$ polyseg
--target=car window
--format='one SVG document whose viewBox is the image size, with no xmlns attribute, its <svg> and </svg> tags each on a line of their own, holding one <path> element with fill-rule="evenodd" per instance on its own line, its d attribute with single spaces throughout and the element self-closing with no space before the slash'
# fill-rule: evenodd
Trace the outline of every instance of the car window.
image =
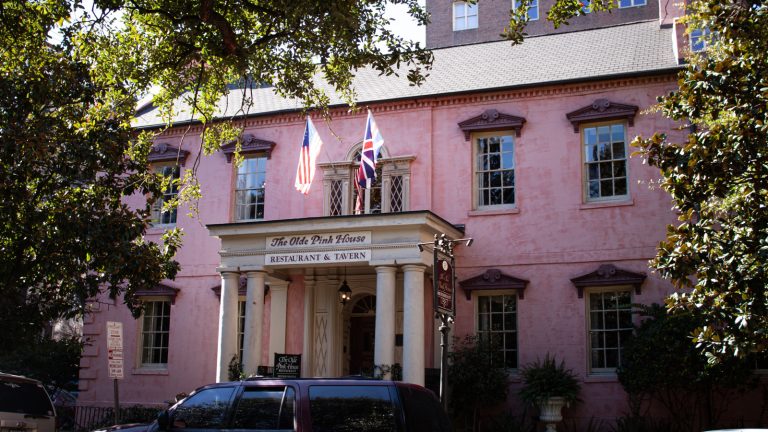
<svg viewBox="0 0 768 432">
<path fill-rule="evenodd" d="M 277 431 L 294 431 L 294 423 L 295 390 L 291 387 L 275 387 L 255 388 L 245 388 L 235 409 L 231 428 L 242 429 Z"/>
<path fill-rule="evenodd" d="M 42 384 L 34 382 L 28 382 L 8 380 L 0 380 L 0 411 L 29 414 L 35 416 L 54 416 L 54 411 L 51 402 Z"/>
<path fill-rule="evenodd" d="M 384 386 L 312 386 L 309 389 L 310 411 L 313 432 L 384 432 L 397 431 L 397 425 L 393 406 L 388 387 Z"/>
<path fill-rule="evenodd" d="M 398 389 L 405 413 L 407 427 L 408 431 L 431 432 L 449 432 L 451 429 L 450 423 L 438 399 L 430 392 L 426 390 L 409 387 L 398 387 Z"/>
<path fill-rule="evenodd" d="M 233 387 L 217 387 L 202 390 L 192 395 L 176 408 L 173 415 L 173 429 L 179 429 L 220 428 L 224 426 L 226 411 L 234 389 Z"/>
</svg>

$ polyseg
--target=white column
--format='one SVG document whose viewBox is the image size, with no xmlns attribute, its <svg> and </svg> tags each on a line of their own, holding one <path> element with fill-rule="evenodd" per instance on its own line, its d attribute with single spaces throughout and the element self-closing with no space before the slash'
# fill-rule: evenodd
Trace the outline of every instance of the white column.
<svg viewBox="0 0 768 432">
<path fill-rule="evenodd" d="M 286 326 L 287 322 L 287 299 L 288 281 L 270 280 L 270 294 L 271 298 L 270 313 L 270 326 L 269 357 L 267 361 L 269 365 L 273 366 L 274 358 L 274 353 L 285 353 Z"/>
<path fill-rule="evenodd" d="M 424 386 L 425 365 L 424 296 L 424 279 L 425 265 L 404 265 L 404 310 L 403 371 L 403 381 Z"/>
<path fill-rule="evenodd" d="M 314 334 L 313 330 L 314 318 L 314 291 L 315 281 L 313 276 L 304 276 L 304 322 L 302 364 L 302 377 L 309 377 L 313 376 L 313 364 L 312 360 L 313 356 L 313 338 Z"/>
<path fill-rule="evenodd" d="M 249 271 L 246 273 L 247 279 L 247 286 L 243 349 L 243 363 L 245 373 L 249 375 L 256 373 L 261 361 L 262 346 L 264 304 L 265 278 L 266 273 L 261 271 Z"/>
<path fill-rule="evenodd" d="M 387 266 L 379 266 L 375 268 L 377 274 L 376 297 L 375 336 L 374 359 L 374 364 L 378 366 L 387 366 L 391 367 L 394 363 L 395 337 L 395 319 L 396 287 L 395 282 L 396 268 Z M 383 379 L 391 379 L 391 374 L 387 373 Z"/>
<path fill-rule="evenodd" d="M 228 368 L 233 356 L 237 354 L 237 333 L 238 311 L 238 296 L 239 272 L 223 271 L 221 273 L 222 280 L 220 304 L 219 325 L 217 356 L 217 364 L 216 381 L 221 382 L 228 381 Z"/>
</svg>

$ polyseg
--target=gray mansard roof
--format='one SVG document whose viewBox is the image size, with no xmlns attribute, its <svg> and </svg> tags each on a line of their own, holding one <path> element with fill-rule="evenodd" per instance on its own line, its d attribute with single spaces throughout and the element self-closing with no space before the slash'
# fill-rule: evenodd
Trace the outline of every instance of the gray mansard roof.
<svg viewBox="0 0 768 432">
<path fill-rule="evenodd" d="M 679 69 L 673 49 L 673 32 L 671 28 L 660 28 L 658 20 L 653 20 L 597 29 L 548 35 L 529 38 L 516 47 L 505 41 L 459 46 L 434 50 L 434 64 L 426 83 L 421 86 L 410 86 L 404 76 L 380 76 L 375 70 L 365 69 L 357 71 L 354 83 L 358 105 L 392 100 L 439 96 L 451 94 L 508 89 L 627 76 L 661 73 Z M 300 102 L 279 97 L 269 88 L 246 89 L 245 96 L 252 98 L 253 104 L 247 110 L 247 115 L 263 115 L 301 109 Z M 244 95 L 243 90 L 234 90 L 219 102 L 221 117 L 242 116 L 241 102 Z M 162 125 L 162 120 L 151 106 L 141 107 L 135 126 L 141 128 Z M 175 123 L 187 123 L 190 119 L 179 104 Z M 323 84 L 330 96 L 332 105 L 343 104 L 342 100 Z"/>
</svg>

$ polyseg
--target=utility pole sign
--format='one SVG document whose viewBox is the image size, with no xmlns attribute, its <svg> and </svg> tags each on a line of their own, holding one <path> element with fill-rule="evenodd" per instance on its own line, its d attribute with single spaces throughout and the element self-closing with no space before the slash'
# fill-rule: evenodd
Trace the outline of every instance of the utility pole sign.
<svg viewBox="0 0 768 432">
<path fill-rule="evenodd" d="M 109 378 L 118 379 L 124 379 L 123 354 L 123 330 L 121 322 L 107 321 L 107 340 L 108 360 Z"/>
<path fill-rule="evenodd" d="M 118 424 L 120 419 L 119 402 L 118 379 L 124 379 L 123 354 L 123 327 L 121 322 L 107 321 L 107 339 L 108 361 L 109 378 L 113 378 L 114 400 L 114 423 Z"/>
</svg>

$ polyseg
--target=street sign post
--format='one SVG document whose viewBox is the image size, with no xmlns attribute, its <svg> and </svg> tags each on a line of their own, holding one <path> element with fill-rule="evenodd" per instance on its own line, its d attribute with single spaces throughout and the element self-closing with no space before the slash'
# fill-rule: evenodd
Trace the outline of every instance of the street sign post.
<svg viewBox="0 0 768 432">
<path fill-rule="evenodd" d="M 455 264 L 453 251 L 456 243 L 464 243 L 469 247 L 472 243 L 472 238 L 450 239 L 444 234 L 439 235 L 435 234 L 433 243 L 418 243 L 418 249 L 423 252 L 425 246 L 432 246 L 433 260 L 433 306 L 436 316 L 441 322 L 439 329 L 441 336 L 440 398 L 443 407 L 447 409 L 448 402 L 447 381 L 448 341 L 450 326 L 454 319 L 455 313 Z"/>
<path fill-rule="evenodd" d="M 114 402 L 115 424 L 119 424 L 119 404 L 118 379 L 124 379 L 123 354 L 123 327 L 121 322 L 108 321 L 106 325 L 107 327 L 107 341 L 108 363 L 109 377 L 113 379 L 114 395 Z"/>
</svg>

